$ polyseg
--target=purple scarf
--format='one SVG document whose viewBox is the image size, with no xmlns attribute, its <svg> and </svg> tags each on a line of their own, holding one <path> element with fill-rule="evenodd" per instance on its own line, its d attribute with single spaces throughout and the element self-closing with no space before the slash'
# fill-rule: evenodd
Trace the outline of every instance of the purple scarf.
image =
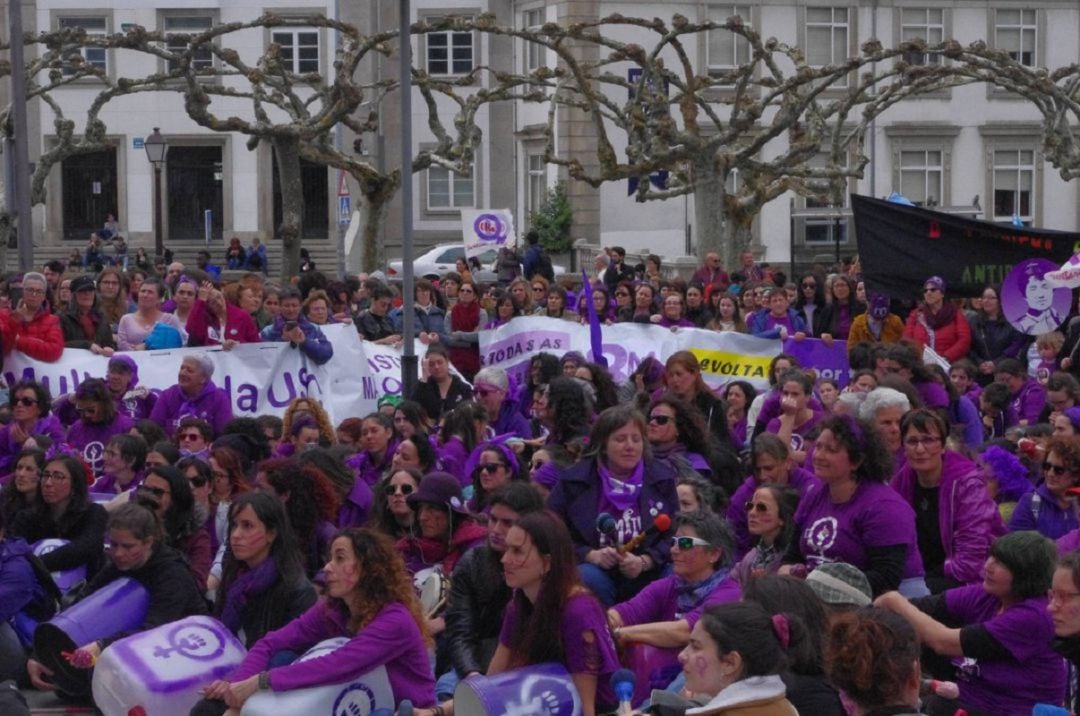
<svg viewBox="0 0 1080 716">
<path fill-rule="evenodd" d="M 705 600 L 729 574 L 729 568 L 719 568 L 711 575 L 705 579 L 698 582 L 688 582 L 681 577 L 676 576 L 676 618 L 682 618 L 702 604 Z"/>
<path fill-rule="evenodd" d="M 604 499 L 618 508 L 620 512 L 624 511 L 636 505 L 643 484 L 644 462 L 640 460 L 626 481 L 621 481 L 614 477 L 603 461 L 598 459 L 597 462 L 598 472 L 601 479 L 601 489 Z"/>
<path fill-rule="evenodd" d="M 279 577 L 277 567 L 273 559 L 268 556 L 253 569 L 248 569 L 238 574 L 235 580 L 230 586 L 227 591 L 220 620 L 231 632 L 237 633 L 241 627 L 242 613 L 251 598 L 263 593 L 272 587 Z"/>
</svg>

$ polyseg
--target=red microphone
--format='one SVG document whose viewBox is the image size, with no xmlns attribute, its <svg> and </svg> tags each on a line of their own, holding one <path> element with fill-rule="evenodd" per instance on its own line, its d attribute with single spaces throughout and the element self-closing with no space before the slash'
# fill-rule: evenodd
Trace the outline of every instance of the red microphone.
<svg viewBox="0 0 1080 716">
<path fill-rule="evenodd" d="M 654 518 L 652 525 L 644 532 L 636 535 L 617 549 L 620 554 L 625 554 L 633 552 L 636 549 L 649 537 L 655 534 L 667 532 L 671 527 L 672 523 L 670 515 L 662 513 Z"/>
</svg>

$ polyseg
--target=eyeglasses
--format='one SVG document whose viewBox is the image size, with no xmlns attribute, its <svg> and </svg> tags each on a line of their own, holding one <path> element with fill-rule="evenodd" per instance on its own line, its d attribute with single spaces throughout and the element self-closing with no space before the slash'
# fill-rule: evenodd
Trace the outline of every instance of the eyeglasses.
<svg viewBox="0 0 1080 716">
<path fill-rule="evenodd" d="M 672 548 L 677 548 L 682 551 L 687 551 L 697 546 L 707 547 L 712 546 L 706 541 L 698 537 L 684 536 L 675 536 L 670 538 L 670 544 Z"/>
<path fill-rule="evenodd" d="M 923 289 L 923 293 L 936 292 L 940 292 L 941 289 L 934 287 L 926 287 Z"/>
<path fill-rule="evenodd" d="M 466 287 L 461 287 L 463 288 L 459 289 L 459 293 L 474 293 L 474 289 Z"/>
<path fill-rule="evenodd" d="M 803 289 L 816 289 L 816 284 L 814 283 L 803 283 L 802 286 Z"/>
<path fill-rule="evenodd" d="M 659 426 L 665 426 L 674 419 L 672 416 L 670 416 L 659 414 L 649 415 L 649 422 L 655 424 Z"/>
<path fill-rule="evenodd" d="M 543 286 L 533 286 L 532 289 L 534 293 L 541 293 L 545 290 Z"/>
<path fill-rule="evenodd" d="M 391 494 L 399 494 L 407 496 L 414 492 L 414 486 L 406 483 L 407 484 L 391 485 L 389 486 Z"/>
<path fill-rule="evenodd" d="M 38 400 L 36 398 L 24 397 L 19 397 L 14 400 L 15 403 L 21 405 L 25 407 L 33 406 L 38 404 Z"/>
<path fill-rule="evenodd" d="M 46 293 L 45 289 L 39 288 L 23 288 L 23 295 L 43 295 Z"/>
<path fill-rule="evenodd" d="M 616 291 L 614 295 L 617 297 L 628 297 L 630 296 L 629 292 L 623 291 Z"/>
<path fill-rule="evenodd" d="M 940 442 L 941 438 L 934 436 L 912 436 L 914 437 L 905 438 L 903 442 L 905 447 L 913 450 L 921 447 L 927 449 Z"/>
<path fill-rule="evenodd" d="M 201 433 L 196 432 L 194 433 L 185 433 L 180 435 L 178 439 L 182 442 L 195 441 L 202 439 Z"/>
<path fill-rule="evenodd" d="M 745 504 L 745 509 L 747 513 L 754 511 L 764 514 L 769 511 L 769 505 L 763 502 L 759 502 L 747 501 Z"/>
<path fill-rule="evenodd" d="M 496 394 L 500 390 L 496 388 L 482 388 L 474 387 L 474 395 L 481 398 L 486 396 Z"/>
<path fill-rule="evenodd" d="M 478 470 L 482 472 L 493 473 L 498 469 L 507 467 L 504 463 L 496 462 L 490 463 L 483 463 L 478 466 Z"/>
<path fill-rule="evenodd" d="M 71 478 L 67 474 L 53 471 L 55 472 L 41 472 L 41 482 L 63 482 L 68 480 Z"/>
<path fill-rule="evenodd" d="M 171 490 L 157 487 L 153 487 L 146 485 L 139 485 L 138 491 L 151 494 L 158 498 L 160 498 L 167 494 L 171 494 Z"/>
<path fill-rule="evenodd" d="M 1069 469 L 1063 465 L 1056 465 L 1047 461 L 1042 464 L 1042 470 L 1045 472 L 1050 472 L 1056 476 L 1061 477 L 1068 473 Z"/>
<path fill-rule="evenodd" d="M 203 475 L 197 474 L 188 478 L 193 487 L 202 487 L 206 485 L 209 481 L 209 479 Z"/>
</svg>

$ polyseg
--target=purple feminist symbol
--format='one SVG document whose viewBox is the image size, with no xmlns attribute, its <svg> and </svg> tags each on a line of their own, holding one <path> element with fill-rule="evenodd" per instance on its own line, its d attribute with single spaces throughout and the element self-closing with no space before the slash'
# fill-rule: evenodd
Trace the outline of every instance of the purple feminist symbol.
<svg viewBox="0 0 1080 716">
<path fill-rule="evenodd" d="M 154 658 L 168 659 L 173 652 L 182 656 L 199 661 L 208 661 L 218 657 L 225 651 L 225 640 L 211 629 L 200 625 L 181 625 L 169 632 L 167 637 L 168 647 L 162 646 L 156 646 L 153 653 Z"/>
<path fill-rule="evenodd" d="M 483 241 L 500 241 L 505 239 L 505 228 L 501 219 L 496 214 L 480 214 L 474 222 L 474 231 L 479 239 Z"/>
</svg>

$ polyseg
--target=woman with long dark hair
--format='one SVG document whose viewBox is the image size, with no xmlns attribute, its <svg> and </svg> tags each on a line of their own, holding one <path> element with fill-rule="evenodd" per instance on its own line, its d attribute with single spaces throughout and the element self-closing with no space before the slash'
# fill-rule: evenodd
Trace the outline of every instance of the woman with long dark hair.
<svg viewBox="0 0 1080 716">
<path fill-rule="evenodd" d="M 418 489 L 423 474 L 417 470 L 409 468 L 402 469 L 392 469 L 389 475 L 377 485 L 370 524 L 371 527 L 387 535 L 396 541 L 409 536 L 417 515 L 408 504 L 407 497 Z"/>
<path fill-rule="evenodd" d="M 475 401 L 466 401 L 459 404 L 447 413 L 439 432 L 437 449 L 439 469 L 455 476 L 463 487 L 469 484 L 470 478 L 466 470 L 466 461 L 480 440 L 484 439 L 488 420 L 487 410 Z"/>
<path fill-rule="evenodd" d="M 355 528 L 341 531 L 332 543 L 330 559 L 325 567 L 327 594 L 302 615 L 256 642 L 238 667 L 224 679 L 213 682 L 203 691 L 207 700 L 223 700 L 228 707 L 239 710 L 256 690 L 287 691 L 348 681 L 377 667 L 385 666 L 395 704 L 407 699 L 420 708 L 434 706 L 434 679 L 427 649 L 429 644 L 414 587 L 401 559 L 388 538 L 369 529 Z M 276 666 L 274 656 L 283 651 L 302 652 L 322 640 L 346 636 L 348 643 L 319 659 Z"/>
<path fill-rule="evenodd" d="M 10 524 L 17 513 L 25 509 L 30 509 L 38 504 L 41 473 L 45 466 L 45 453 L 37 448 L 24 448 L 17 458 L 11 479 L 0 491 L 0 514 L 4 519 L 5 524 Z"/>
<path fill-rule="evenodd" d="M 831 299 L 822 309 L 816 319 L 814 334 L 827 341 L 833 339 L 840 340 L 846 343 L 854 319 L 866 311 L 866 305 L 857 299 L 855 281 L 847 275 L 842 274 L 837 276 L 830 287 Z"/>
<path fill-rule="evenodd" d="M 799 503 L 799 493 L 794 489 L 785 485 L 765 483 L 759 486 L 742 507 L 746 516 L 748 531 L 754 545 L 733 570 L 732 576 L 739 583 L 745 586 L 758 577 L 778 572 L 782 558 L 796 534 L 795 514 Z"/>
<path fill-rule="evenodd" d="M 710 477 L 713 471 L 710 462 L 711 451 L 703 417 L 696 408 L 670 393 L 666 393 L 652 401 L 646 414 L 648 421 L 647 437 L 655 458 L 672 461 L 679 468 L 689 467 L 706 478 Z"/>
<path fill-rule="evenodd" d="M 206 513 L 195 502 L 191 484 L 185 475 L 177 469 L 169 466 L 160 466 L 149 469 L 145 478 L 136 491 L 136 500 L 152 507 L 162 522 L 165 542 L 185 556 L 195 576 L 200 589 L 205 591 L 213 557 L 209 532 L 206 526 Z"/>
<path fill-rule="evenodd" d="M 821 283 L 815 274 L 807 274 L 802 277 L 799 286 L 799 292 L 793 308 L 803 319 L 808 328 L 817 326 L 821 311 L 827 306 Z M 820 335 L 816 330 L 812 332 L 814 336 Z"/>
</svg>

